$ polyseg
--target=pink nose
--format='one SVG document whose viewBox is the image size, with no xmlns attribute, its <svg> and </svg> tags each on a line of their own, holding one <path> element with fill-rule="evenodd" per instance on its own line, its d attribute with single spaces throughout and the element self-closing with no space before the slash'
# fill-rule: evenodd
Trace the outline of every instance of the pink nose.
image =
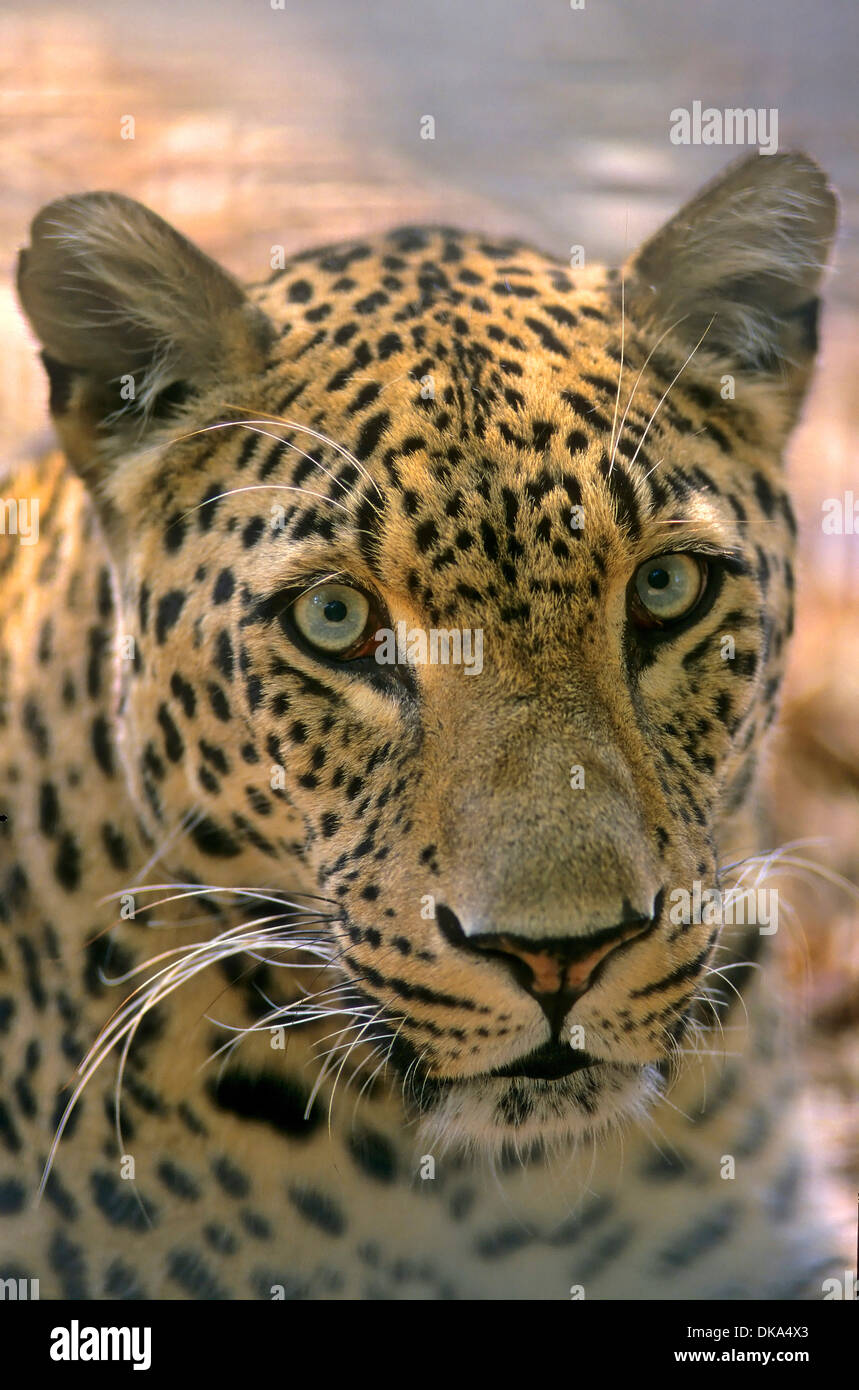
<svg viewBox="0 0 859 1390">
<path fill-rule="evenodd" d="M 516 962 L 515 973 L 520 983 L 534 996 L 559 995 L 578 997 L 590 988 L 597 967 L 616 950 L 643 934 L 652 923 L 640 920 L 582 938 L 535 940 L 503 934 L 483 935 L 472 940 L 473 946 L 485 953 L 510 957 Z M 528 968 L 529 976 L 523 976 L 522 965 Z"/>
</svg>

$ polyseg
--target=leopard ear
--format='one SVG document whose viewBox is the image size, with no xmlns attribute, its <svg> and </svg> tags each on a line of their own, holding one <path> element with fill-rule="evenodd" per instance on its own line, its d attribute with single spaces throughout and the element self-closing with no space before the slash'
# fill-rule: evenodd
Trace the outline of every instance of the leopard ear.
<svg viewBox="0 0 859 1390">
<path fill-rule="evenodd" d="M 147 440 L 187 398 L 260 366 L 273 331 L 263 313 L 250 304 L 241 287 L 220 267 L 156 214 L 132 199 L 113 193 L 93 193 L 63 198 L 43 208 L 32 224 L 30 246 L 19 254 L 18 289 L 21 303 L 44 350 L 42 355 L 50 383 L 50 406 L 58 431 L 71 461 L 85 477 L 99 478 L 108 462 L 130 447 Z"/>
<path fill-rule="evenodd" d="M 818 288 L 832 242 L 836 219 L 836 200 L 821 169 L 805 154 L 787 152 L 770 156 L 754 155 L 735 163 L 697 195 L 636 252 L 625 269 L 627 307 L 633 320 L 663 331 L 676 323 L 670 335 L 690 352 L 702 337 L 701 353 L 720 359 L 732 368 L 784 379 L 791 392 L 802 391 L 817 349 Z"/>
</svg>

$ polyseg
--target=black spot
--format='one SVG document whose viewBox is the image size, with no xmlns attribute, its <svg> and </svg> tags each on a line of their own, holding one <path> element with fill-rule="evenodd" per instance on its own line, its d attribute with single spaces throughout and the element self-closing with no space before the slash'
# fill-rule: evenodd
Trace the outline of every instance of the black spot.
<svg viewBox="0 0 859 1390">
<path fill-rule="evenodd" d="M 569 433 L 566 442 L 566 446 L 571 455 L 576 455 L 587 450 L 589 443 L 588 437 L 581 430 L 574 430 Z"/>
<path fill-rule="evenodd" d="M 165 752 L 169 760 L 175 763 L 180 761 L 184 752 L 184 744 L 180 734 L 165 704 L 163 702 L 159 707 L 157 717 L 164 736 Z"/>
<path fill-rule="evenodd" d="M 511 1225 L 480 1236 L 475 1243 L 475 1253 L 483 1259 L 492 1259 L 508 1255 L 530 1244 L 534 1238 L 523 1226 Z"/>
<path fill-rule="evenodd" d="M 96 698 L 101 694 L 102 684 L 101 665 L 108 648 L 108 637 L 104 630 L 96 627 L 91 629 L 88 634 L 89 648 L 89 658 L 87 666 L 87 689 L 90 696 Z"/>
<path fill-rule="evenodd" d="M 0 1215 L 12 1215 L 23 1210 L 26 1202 L 26 1190 L 22 1184 L 13 1178 L 0 1181 Z"/>
<path fill-rule="evenodd" d="M 761 509 L 767 517 L 771 517 L 775 511 L 776 498 L 772 488 L 763 474 L 756 472 L 753 476 L 754 491 Z"/>
<path fill-rule="evenodd" d="M 255 676 L 250 676 L 246 682 L 246 696 L 250 709 L 254 710 L 258 708 L 262 701 L 262 683 L 259 677 Z"/>
<path fill-rule="evenodd" d="M 170 1252 L 167 1264 L 169 1276 L 182 1288 L 194 1298 L 209 1301 L 223 1301 L 230 1297 L 229 1291 L 219 1284 L 199 1253 L 190 1249 L 181 1249 Z"/>
<path fill-rule="evenodd" d="M 237 1070 L 225 1072 L 217 1081 L 210 1082 L 209 1093 L 214 1103 L 221 1109 L 237 1115 L 241 1118 L 267 1124 L 280 1133 L 293 1138 L 307 1138 L 321 1122 L 321 1114 L 316 1103 L 305 1120 L 305 1115 L 309 1094 L 302 1083 L 274 1072 Z"/>
<path fill-rule="evenodd" d="M 125 1181 L 112 1174 L 102 1170 L 97 1170 L 90 1175 L 90 1186 L 96 1206 L 113 1226 L 120 1226 L 138 1232 L 146 1231 L 157 1219 L 157 1209 L 146 1199 L 138 1196 L 135 1184 L 131 1181 Z"/>
<path fill-rule="evenodd" d="M 22 722 L 24 728 L 31 738 L 34 748 L 38 755 L 43 757 L 48 754 L 50 745 L 47 729 L 38 706 L 34 700 L 29 699 L 25 702 L 22 712 Z"/>
<path fill-rule="evenodd" d="M 186 596 L 182 590 L 171 590 L 160 599 L 158 605 L 156 623 L 156 634 L 158 643 L 163 645 L 169 632 L 177 621 L 184 607 Z"/>
<path fill-rule="evenodd" d="M 157 1173 L 159 1179 L 168 1191 L 185 1201 L 196 1201 L 200 1195 L 200 1188 L 198 1183 L 183 1169 L 170 1159 L 164 1159 L 158 1164 Z"/>
<path fill-rule="evenodd" d="M 663 1271 L 684 1269 L 723 1242 L 735 1227 L 740 1215 L 739 1209 L 732 1203 L 726 1201 L 695 1222 L 659 1252 L 657 1267 Z"/>
<path fill-rule="evenodd" d="M 222 1189 L 230 1196 L 237 1199 L 242 1199 L 248 1196 L 251 1190 L 251 1184 L 247 1176 L 228 1159 L 224 1157 L 220 1157 L 212 1161 L 212 1172 Z"/>
<path fill-rule="evenodd" d="M 68 1240 L 62 1232 L 56 1232 L 52 1238 L 48 1252 L 51 1267 L 58 1274 L 65 1299 L 81 1300 L 90 1298 L 83 1247 Z"/>
<path fill-rule="evenodd" d="M 232 1255 L 238 1248 L 238 1241 L 224 1225 L 213 1223 L 204 1227 L 204 1234 L 207 1241 L 213 1250 L 222 1255 Z"/>
<path fill-rule="evenodd" d="M 65 1188 L 58 1175 L 56 1169 L 52 1169 L 45 1184 L 45 1196 L 51 1203 L 59 1214 L 67 1221 L 72 1221 L 76 1219 L 79 1213 L 78 1204 L 70 1192 Z"/>
<path fill-rule="evenodd" d="M 592 423 L 602 429 L 609 429 L 609 420 L 598 412 L 592 400 L 577 392 L 569 390 L 565 390 L 560 393 L 562 397 L 576 413 L 586 417 L 588 425 Z"/>
<path fill-rule="evenodd" d="M 641 1170 L 642 1175 L 645 1179 L 660 1182 L 670 1182 L 676 1179 L 684 1178 L 689 1181 L 695 1172 L 694 1165 L 686 1156 L 676 1150 L 670 1153 L 665 1153 L 656 1149 Z"/>
<path fill-rule="evenodd" d="M 381 411 L 365 422 L 359 435 L 355 452 L 359 458 L 366 459 L 372 454 L 386 430 L 390 422 L 390 415 L 385 411 Z"/>
<path fill-rule="evenodd" d="M 225 723 L 230 721 L 231 715 L 228 701 L 221 687 L 211 681 L 208 686 L 208 691 L 210 703 L 213 712 L 220 721 Z"/>
<path fill-rule="evenodd" d="M 41 626 L 37 651 L 37 655 L 38 661 L 42 664 L 47 664 L 51 659 L 53 652 L 53 621 L 48 617 Z"/>
<path fill-rule="evenodd" d="M 339 1205 L 331 1198 L 312 1188 L 293 1186 L 289 1192 L 290 1200 L 301 1216 L 311 1224 L 330 1236 L 341 1236 L 345 1230 L 347 1223 L 345 1215 Z"/>
<path fill-rule="evenodd" d="M 165 549 L 170 553 L 174 553 L 181 548 L 186 533 L 186 523 L 181 513 L 173 514 L 167 524 L 164 536 Z"/>
<path fill-rule="evenodd" d="M 563 356 L 568 356 L 568 349 L 556 336 L 549 326 L 543 323 L 537 318 L 527 316 L 524 321 L 531 330 L 536 334 L 545 350 Z"/>
<path fill-rule="evenodd" d="M 304 279 L 300 279 L 291 283 L 288 289 L 287 295 L 289 302 L 300 303 L 306 303 L 312 298 L 313 290 L 311 283 Z"/>
<path fill-rule="evenodd" d="M 54 865 L 54 872 L 58 882 L 68 891 L 74 891 L 79 887 L 81 872 L 81 852 L 77 841 L 71 832 L 66 831 L 61 837 Z"/>
<path fill-rule="evenodd" d="M 525 486 L 526 493 L 535 506 L 539 506 L 556 485 L 555 480 L 545 468 L 536 478 L 528 480 Z"/>
<path fill-rule="evenodd" d="M 201 533 L 206 533 L 210 531 L 215 520 L 217 511 L 223 498 L 225 487 L 221 482 L 213 482 L 207 489 L 202 499 L 197 512 L 197 520 L 198 528 Z"/>
<path fill-rule="evenodd" d="M 488 558 L 493 561 L 497 559 L 499 554 L 499 547 L 497 537 L 492 527 L 488 521 L 482 519 L 481 524 L 481 537 L 484 550 Z"/>
<path fill-rule="evenodd" d="M 108 722 L 103 715 L 98 715 L 93 721 L 91 733 L 92 746 L 94 755 L 99 766 L 106 776 L 110 777 L 114 775 L 114 764 L 113 749 Z"/>
<path fill-rule="evenodd" d="M 234 669 L 234 657 L 232 643 L 228 632 L 223 628 L 219 633 L 216 640 L 215 663 L 222 675 L 229 680 L 233 679 Z"/>
<path fill-rule="evenodd" d="M 101 830 L 102 839 L 112 866 L 123 871 L 129 868 L 130 858 L 127 844 L 121 833 L 111 823 L 104 823 Z"/>
<path fill-rule="evenodd" d="M 257 544 L 265 529 L 265 522 L 263 518 L 259 516 L 255 516 L 248 521 L 242 531 L 242 540 L 243 546 L 247 549 L 251 548 Z"/>
<path fill-rule="evenodd" d="M 349 1138 L 349 1151 L 356 1165 L 368 1176 L 384 1183 L 389 1183 L 395 1180 L 397 1172 L 396 1154 L 393 1145 L 380 1133 L 368 1129 L 354 1132 Z"/>
<path fill-rule="evenodd" d="M 140 1283 L 135 1272 L 116 1258 L 108 1267 L 105 1273 L 104 1292 L 113 1298 L 130 1301 L 142 1300 L 147 1297 L 145 1289 Z"/>
<path fill-rule="evenodd" d="M 171 692 L 181 703 L 186 717 L 190 719 L 194 715 L 196 707 L 196 697 L 192 686 L 182 678 L 178 672 L 173 672 L 170 684 Z"/>
<path fill-rule="evenodd" d="M 613 467 L 607 457 L 603 456 L 600 466 L 614 500 L 618 521 L 628 532 L 633 539 L 637 539 L 640 533 L 640 513 L 635 488 L 628 474 L 616 461 Z"/>
<path fill-rule="evenodd" d="M 390 332 L 382 336 L 377 346 L 377 353 L 380 360 L 385 360 L 394 353 L 403 350 L 403 345 L 401 339 L 396 333 Z"/>
<path fill-rule="evenodd" d="M 438 531 L 435 523 L 430 517 L 417 526 L 415 533 L 416 544 L 421 552 L 424 553 L 438 540 Z"/>
<path fill-rule="evenodd" d="M 42 834 L 50 838 L 56 833 L 59 824 L 60 814 L 59 802 L 55 786 L 49 782 L 43 782 L 39 790 L 39 826 Z"/>
<path fill-rule="evenodd" d="M 220 774 L 225 775 L 229 770 L 229 765 L 227 760 L 221 749 L 201 739 L 199 742 L 199 747 L 202 754 L 216 769 Z"/>
<path fill-rule="evenodd" d="M 203 819 L 195 822 L 188 833 L 201 852 L 210 856 L 227 858 L 237 856 L 241 851 L 241 847 L 234 837 L 222 826 L 205 816 Z"/>
<path fill-rule="evenodd" d="M 355 396 L 348 406 L 349 413 L 357 413 L 364 409 L 375 401 L 379 394 L 381 389 L 379 383 L 375 382 L 367 382 Z"/>
</svg>

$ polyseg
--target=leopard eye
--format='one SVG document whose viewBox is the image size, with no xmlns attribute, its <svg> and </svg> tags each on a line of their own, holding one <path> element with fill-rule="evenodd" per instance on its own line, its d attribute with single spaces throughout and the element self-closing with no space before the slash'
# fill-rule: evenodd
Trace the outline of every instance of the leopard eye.
<svg viewBox="0 0 859 1390">
<path fill-rule="evenodd" d="M 340 583 L 323 583 L 299 596 L 293 606 L 292 616 L 295 627 L 308 644 L 330 657 L 358 655 L 354 650 L 365 636 L 371 612 L 371 603 L 367 596 L 359 590 Z"/>
<path fill-rule="evenodd" d="M 707 565 L 703 558 L 688 553 L 674 553 L 655 557 L 642 564 L 636 572 L 633 599 L 633 615 L 645 626 L 662 626 L 675 622 L 689 614 L 697 604 L 704 590 L 707 574 Z"/>
</svg>

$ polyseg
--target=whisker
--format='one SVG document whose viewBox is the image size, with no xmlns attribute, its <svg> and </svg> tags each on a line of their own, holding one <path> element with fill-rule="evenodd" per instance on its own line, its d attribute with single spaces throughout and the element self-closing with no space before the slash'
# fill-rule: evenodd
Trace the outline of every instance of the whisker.
<svg viewBox="0 0 859 1390">
<path fill-rule="evenodd" d="M 297 421 L 274 415 L 269 416 L 266 411 L 258 411 L 258 415 L 267 416 L 267 419 L 243 421 L 239 423 L 254 424 L 275 423 L 308 435 L 329 446 L 347 461 L 354 465 L 369 484 L 375 488 L 381 501 L 385 501 L 384 495 L 375 480 L 360 460 L 346 448 L 320 431 Z M 243 407 L 226 402 L 224 408 L 241 410 Z"/>
<path fill-rule="evenodd" d="M 304 905 L 282 896 L 275 896 L 280 890 L 252 889 L 234 886 L 170 882 L 166 883 L 140 885 L 118 890 L 98 900 L 100 905 L 119 899 L 131 891 L 136 894 L 176 889 L 184 891 L 177 893 L 176 898 L 191 897 L 202 895 L 227 894 L 259 899 L 305 910 Z M 321 902 L 326 902 L 339 907 L 338 900 L 302 891 L 298 896 Z"/>
<path fill-rule="evenodd" d="M 625 346 L 625 279 L 622 273 L 621 278 L 621 348 L 620 361 L 610 443 L 610 455 L 609 478 L 612 472 L 615 456 L 615 433 L 617 422 L 620 395 L 623 375 Z"/>
<path fill-rule="evenodd" d="M 615 456 L 623 434 L 625 423 L 639 384 L 654 354 L 664 339 L 688 316 L 684 315 L 666 328 L 656 341 L 646 357 L 635 381 L 624 410 L 614 447 Z"/>
<path fill-rule="evenodd" d="M 349 515 L 349 509 L 341 503 L 325 495 L 303 487 L 272 483 L 250 485 L 230 489 L 213 497 L 209 497 L 203 502 L 189 509 L 182 516 L 187 517 L 203 507 L 209 505 L 213 502 L 232 496 L 254 491 L 289 491 L 323 501 Z"/>
<path fill-rule="evenodd" d="M 142 879 L 148 873 L 175 840 L 186 834 L 203 819 L 204 813 L 201 807 L 195 806 L 183 815 L 143 867 L 137 877 Z"/>
<path fill-rule="evenodd" d="M 302 934 L 292 941 L 282 942 L 283 927 L 273 915 L 256 923 L 230 928 L 208 941 L 168 950 L 132 969 L 125 978 L 130 979 L 165 961 L 173 960 L 143 981 L 118 1008 L 104 1026 L 77 1069 L 78 1077 L 55 1132 L 38 1190 L 38 1200 L 42 1196 L 60 1143 L 72 1112 L 84 1090 L 101 1065 L 120 1042 L 125 1043 L 120 1064 L 122 1073 L 130 1044 L 145 1015 L 210 965 L 255 948 L 265 947 L 275 933 L 280 933 L 282 948 L 317 956 L 317 962 L 311 967 L 319 971 L 318 959 L 328 960 L 330 951 Z M 261 926 L 270 922 L 278 925 Z"/>
<path fill-rule="evenodd" d="M 659 410 L 673 387 L 686 367 L 692 359 L 715 321 L 715 314 L 709 322 L 701 336 L 671 381 L 654 409 L 647 423 L 634 453 L 630 461 L 630 468 L 634 465 L 640 450 L 643 445 L 652 424 Z"/>
</svg>

